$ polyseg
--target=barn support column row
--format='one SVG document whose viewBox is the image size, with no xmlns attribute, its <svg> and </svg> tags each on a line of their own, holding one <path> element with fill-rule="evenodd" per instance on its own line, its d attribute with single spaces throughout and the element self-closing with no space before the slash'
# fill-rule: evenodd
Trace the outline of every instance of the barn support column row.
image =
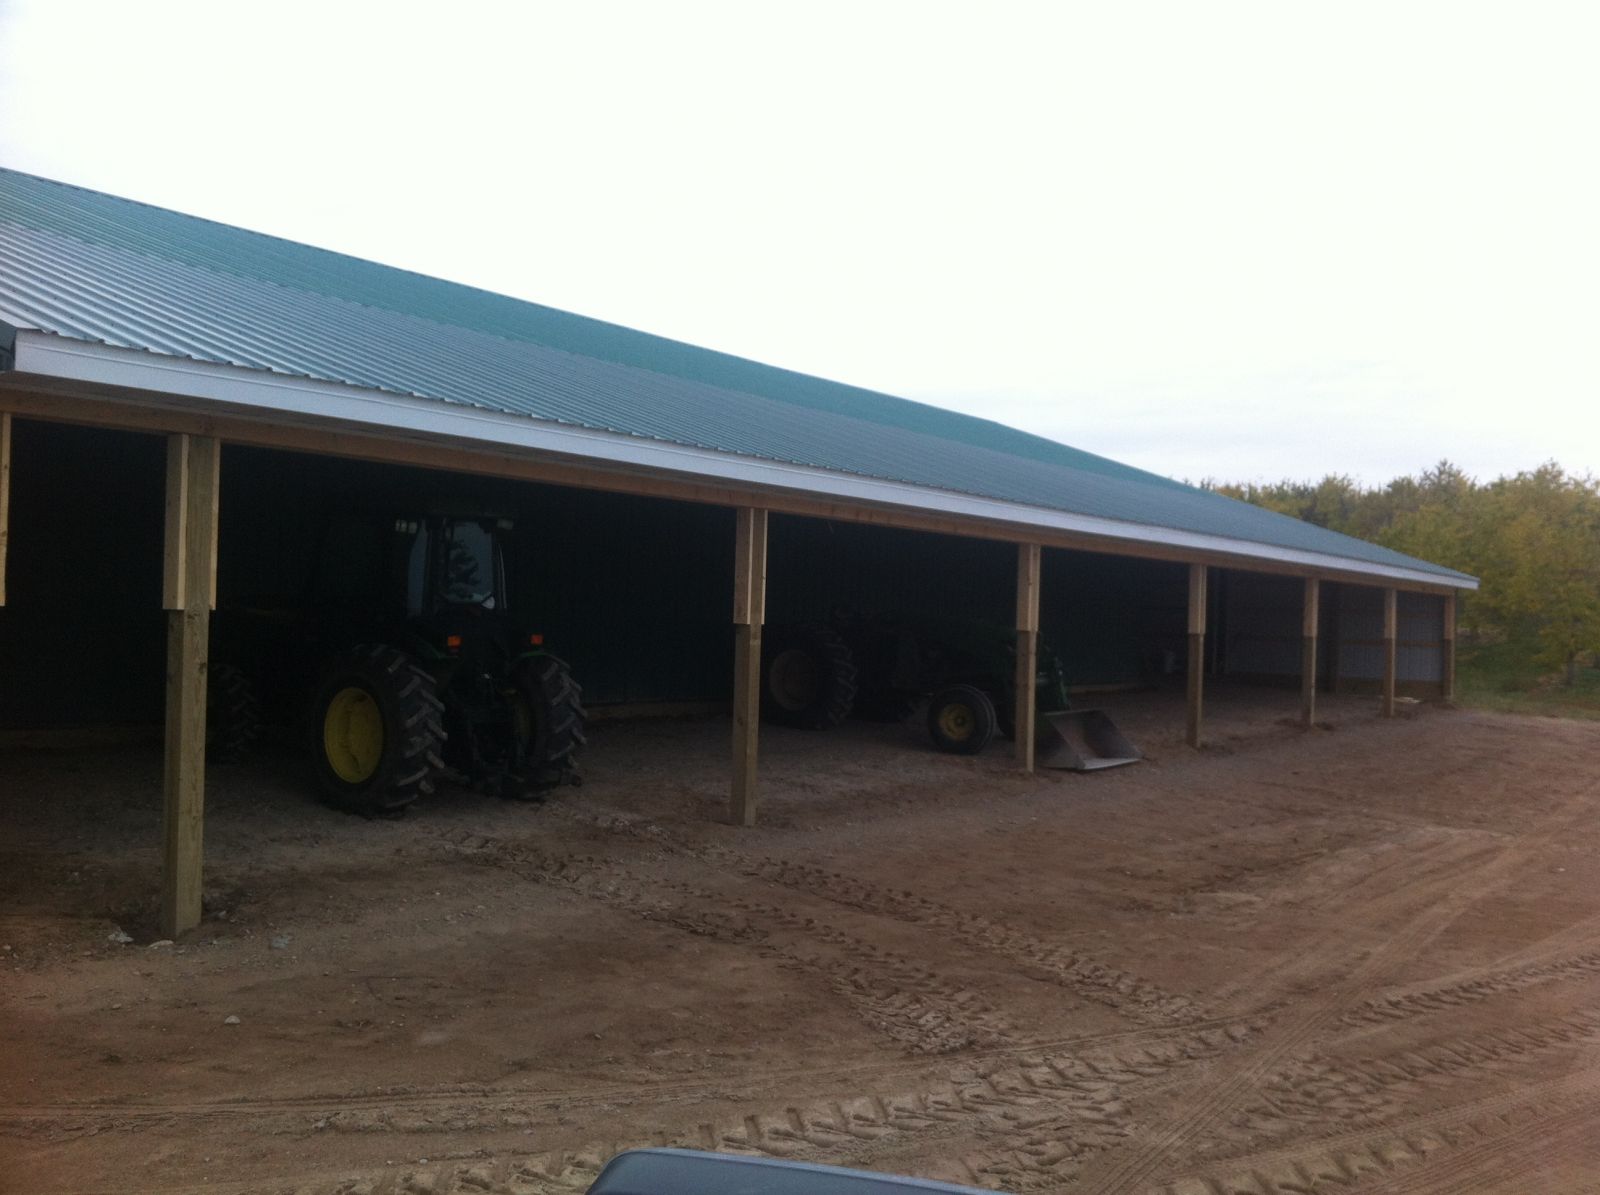
<svg viewBox="0 0 1600 1195">
<path fill-rule="evenodd" d="M 757 763 L 761 687 L 762 627 L 764 620 L 767 556 L 768 510 L 744 506 L 736 511 L 733 616 L 735 631 L 735 659 L 732 710 L 733 766 L 728 819 L 735 825 L 754 826 L 758 802 Z"/>
<path fill-rule="evenodd" d="M 1017 764 L 1026 774 L 1035 771 L 1037 663 L 1042 549 L 1039 544 L 1018 544 L 1014 713 L 1014 741 Z"/>
<path fill-rule="evenodd" d="M 1191 564 L 1189 574 L 1188 615 L 1187 710 L 1186 741 L 1191 748 L 1201 747 L 1203 736 L 1203 707 L 1205 644 L 1207 613 L 1207 565 Z"/>
<path fill-rule="evenodd" d="M 164 787 L 164 847 L 160 915 L 162 935 L 172 938 L 198 925 L 201 919 L 206 701 L 210 616 L 215 606 L 220 446 L 216 438 L 177 434 L 168 438 L 163 604 L 168 613 Z"/>
</svg>

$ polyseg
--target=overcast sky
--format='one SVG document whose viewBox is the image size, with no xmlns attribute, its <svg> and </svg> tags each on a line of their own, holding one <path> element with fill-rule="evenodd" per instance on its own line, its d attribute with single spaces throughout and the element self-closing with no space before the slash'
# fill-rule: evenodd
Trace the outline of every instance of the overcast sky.
<svg viewBox="0 0 1600 1195">
<path fill-rule="evenodd" d="M 1592 3 L 970 3 L 475 3 L 0 0 L 0 164 L 458 280 L 781 365 L 984 415 L 1173 476 L 1261 480 L 1342 471 L 1374 484 L 1448 457 L 1484 477 L 1552 460 L 1600 473 L 1600 6 Z"/>
</svg>

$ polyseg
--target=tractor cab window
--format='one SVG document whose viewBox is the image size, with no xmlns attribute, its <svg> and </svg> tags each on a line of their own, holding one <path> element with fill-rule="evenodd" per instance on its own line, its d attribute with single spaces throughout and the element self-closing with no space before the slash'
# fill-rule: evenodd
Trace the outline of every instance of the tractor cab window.
<svg viewBox="0 0 1600 1195">
<path fill-rule="evenodd" d="M 455 521 L 444 524 L 442 539 L 444 561 L 441 594 L 443 604 L 464 605 L 493 609 L 497 606 L 498 564 L 493 535 L 485 525 L 472 521 Z"/>
</svg>

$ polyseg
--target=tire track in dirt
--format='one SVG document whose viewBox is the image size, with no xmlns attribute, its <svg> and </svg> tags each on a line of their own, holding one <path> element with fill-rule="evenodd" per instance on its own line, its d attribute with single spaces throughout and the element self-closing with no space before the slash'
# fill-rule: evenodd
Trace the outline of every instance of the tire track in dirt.
<svg viewBox="0 0 1600 1195">
<path fill-rule="evenodd" d="M 1262 808 L 1261 797 L 1286 794 L 1296 800 L 1297 806 L 1276 805 L 1267 807 L 1300 819 L 1310 814 L 1357 818 L 1390 826 L 1406 827 L 1433 832 L 1441 830 L 1499 833 L 1474 825 L 1458 825 L 1434 816 L 1405 812 L 1392 808 L 1352 805 L 1349 791 L 1332 786 L 1296 781 L 1280 781 L 1254 778 L 1244 780 L 1235 786 L 1231 799 L 1248 804 L 1253 810 Z M 1440 771 L 1429 778 L 1442 779 L 1447 773 Z"/>
<path fill-rule="evenodd" d="M 1210 1014 L 1196 999 L 1166 991 L 1147 980 L 1061 945 L 1048 943 L 1014 927 L 950 907 L 909 891 L 892 889 L 849 875 L 788 860 L 752 855 L 718 844 L 696 844 L 683 840 L 656 823 L 581 804 L 563 802 L 550 805 L 551 812 L 583 824 L 644 839 L 676 853 L 689 855 L 740 875 L 814 896 L 835 904 L 933 930 L 970 947 L 1017 964 L 1030 977 L 1063 987 L 1080 997 L 1106 1006 L 1139 1023 L 1181 1025 L 1208 1019 Z"/>
<path fill-rule="evenodd" d="M 1600 973 L 1600 950 L 1561 959 L 1491 972 L 1480 977 L 1429 989 L 1373 999 L 1345 1013 L 1340 1019 L 1343 1024 L 1354 1027 L 1373 1026 L 1437 1013 L 1547 984 L 1588 977 Z"/>
<path fill-rule="evenodd" d="M 1258 894 L 1295 904 L 1312 902 L 1322 905 L 1351 893 L 1370 900 L 1372 895 L 1407 885 L 1441 871 L 1458 871 L 1469 866 L 1476 857 L 1492 854 L 1497 843 L 1505 837 L 1436 826 L 1431 834 L 1416 830 L 1392 840 L 1362 841 L 1318 855 L 1314 864 L 1286 877 L 1276 877 Z M 1364 866 L 1346 871 L 1345 866 L 1355 856 Z M 1375 848 L 1381 852 L 1379 859 L 1370 857 Z"/>
<path fill-rule="evenodd" d="M 1510 992 L 1523 990 L 1515 977 L 1550 964 L 1567 964 L 1600 953 L 1600 915 L 1590 915 L 1542 936 L 1533 942 L 1489 960 L 1422 981 L 1394 986 L 1375 996 L 1369 1003 L 1377 1006 L 1398 998 L 1407 998 L 1445 989 L 1471 989 L 1474 984 L 1489 977 L 1505 975 L 1513 980 Z M 1552 974 L 1526 987 L 1564 981 L 1561 975 Z"/>
<path fill-rule="evenodd" d="M 1074 1054 L 1031 1054 L 991 1066 L 963 1065 L 942 1082 L 911 1088 L 872 1083 L 871 1089 L 794 1105 L 759 1105 L 713 1120 L 487 1163 L 477 1159 L 443 1160 L 431 1167 L 372 1177 L 341 1176 L 297 1185 L 295 1195 L 341 1195 L 427 1192 L 433 1195 L 564 1195 L 585 1190 L 607 1159 L 626 1148 L 661 1145 L 868 1166 L 881 1157 L 908 1156 L 924 1163 L 936 1146 L 970 1138 L 976 1147 L 948 1161 L 945 1177 L 992 1185 L 1019 1179 L 1024 1187 L 1057 1185 L 1069 1179 L 1083 1159 L 1127 1137 L 1131 1121 L 1123 1096 L 1127 1087 L 1168 1077 L 1175 1070 L 1217 1057 L 1249 1040 L 1259 1028 L 1235 1026 L 1183 1033 L 1137 1047 L 1107 1047 Z"/>
<path fill-rule="evenodd" d="M 541 882 L 558 884 L 623 912 L 714 940 L 747 946 L 778 961 L 818 975 L 865 1023 L 919 1053 L 946 1053 L 970 1047 L 1002 1044 L 1015 1038 L 1012 1024 L 976 991 L 950 982 L 902 955 L 879 947 L 844 930 L 787 909 L 737 897 L 729 897 L 675 881 L 642 878 L 613 860 L 588 856 L 558 856 L 464 831 L 446 831 L 439 836 L 465 855 Z"/>
<path fill-rule="evenodd" d="M 1213 1175 L 1179 1187 L 1196 1195 L 1257 1195 L 1282 1191 L 1284 1195 L 1321 1188 L 1302 1184 L 1308 1173 L 1344 1183 L 1379 1158 L 1386 1167 L 1402 1154 L 1405 1135 L 1393 1126 L 1403 1107 L 1391 1098 L 1398 1089 L 1445 1086 L 1463 1077 L 1595 1040 L 1600 1034 L 1600 1013 L 1587 1012 L 1522 1029 L 1487 1033 L 1344 1065 L 1317 1058 L 1296 1065 L 1267 1085 L 1260 1102 L 1245 1109 L 1231 1126 L 1249 1148 L 1236 1165 L 1261 1152 L 1261 1141 L 1312 1130 L 1324 1140 L 1331 1125 L 1363 1124 L 1372 1142 L 1360 1137 L 1352 1151 L 1348 1134 L 1322 1146 L 1302 1147 L 1274 1181 L 1263 1180 L 1260 1166 L 1253 1166 L 1245 1179 L 1222 1180 Z M 989 1182 L 998 1180 L 1012 1190 L 1056 1189 L 1072 1181 L 1075 1175 L 1028 1163 L 1017 1166 L 984 1166 L 969 1158 L 963 1181 Z M 1047 1138 L 1028 1143 L 1035 1158 L 1052 1156 Z M 1072 1159 L 1076 1163 L 1118 1141 L 1112 1140 L 1078 1152 Z"/>
<path fill-rule="evenodd" d="M 978 1127 L 1001 1143 L 967 1155 L 957 1176 L 964 1182 L 1001 1183 L 1021 1190 L 1066 1181 L 1084 1159 L 1127 1135 L 1124 1098 L 1129 1089 L 1168 1078 L 1177 1068 L 1214 1057 L 1251 1036 L 1251 1030 L 1241 1026 L 1131 1047 L 1104 1048 L 1071 1055 L 1035 1055 L 967 1069 L 979 1076 L 908 1094 L 870 1094 L 751 1114 L 650 1137 L 537 1155 L 523 1166 L 550 1179 L 573 1165 L 573 1157 L 605 1157 L 629 1145 L 664 1144 L 836 1161 L 843 1151 L 859 1153 L 861 1140 L 902 1145 L 905 1132 L 936 1125 Z M 1391 1119 L 1398 1109 L 1387 1096 L 1398 1088 L 1444 1084 L 1459 1077 L 1600 1037 L 1600 1012 L 1588 1012 L 1522 1028 L 1487 1032 L 1378 1058 L 1340 1064 L 1321 1057 L 1298 1062 L 1264 1085 L 1262 1100 L 1244 1110 L 1230 1127 L 1252 1144 L 1307 1127 L 1320 1128 L 1354 1119 Z M 531 1103 L 502 1092 L 470 1103 L 373 1097 L 329 1108 L 333 1100 L 297 1104 L 258 1101 L 225 1109 L 281 1131 L 433 1133 L 531 1128 L 541 1123 L 537 1113 L 572 1109 L 572 1097 L 546 1091 Z M 178 1119 L 176 1109 L 160 1109 L 139 1120 L 139 1128 Z M 52 1117 L 47 1123 L 53 1132 L 90 1129 L 87 1119 L 74 1126 Z M 977 1114 L 990 1112 L 999 1118 L 992 1126 Z M 1380 1134 L 1391 1131 L 1379 1122 L 1371 1127 Z"/>
<path fill-rule="evenodd" d="M 1502 1066 L 1600 1039 L 1600 1011 L 1586 1010 L 1528 1025 L 1494 1029 L 1435 1042 L 1377 1057 L 1342 1062 L 1321 1055 L 1297 1061 L 1263 1084 L 1257 1101 L 1244 1107 L 1228 1126 L 1245 1143 L 1256 1143 L 1354 1120 L 1380 1122 L 1394 1118 L 1403 1111 L 1393 1098 L 1397 1091 L 1443 1085 Z"/>
<path fill-rule="evenodd" d="M 1491 1182 L 1507 1184 L 1507 1189 L 1536 1190 L 1542 1195 L 1564 1195 L 1564 1190 L 1577 1195 L 1593 1195 L 1596 1186 L 1592 1173 L 1578 1178 L 1579 1185 L 1562 1188 L 1552 1186 L 1544 1175 L 1565 1150 L 1593 1147 L 1596 1107 L 1592 1100 L 1588 1106 L 1558 1113 L 1530 1114 L 1504 1126 L 1509 1132 L 1483 1133 L 1480 1140 L 1435 1162 L 1431 1156 L 1417 1172 L 1387 1178 L 1364 1188 L 1368 1195 L 1452 1195 Z"/>
<path fill-rule="evenodd" d="M 1588 1074 L 1565 1078 L 1411 1118 L 1382 1128 L 1343 1133 L 1303 1146 L 1259 1152 L 1172 1178 L 1149 1189 L 1150 1195 L 1322 1195 L 1359 1188 L 1373 1195 L 1418 1195 L 1466 1190 L 1471 1181 L 1506 1171 L 1496 1160 L 1507 1159 L 1508 1147 L 1539 1146 L 1549 1125 L 1557 1132 L 1592 1132 L 1600 1079 Z"/>
<path fill-rule="evenodd" d="M 1354 905 L 1341 907 L 1338 923 L 1302 949 L 1286 952 L 1260 968 L 1241 974 L 1236 980 L 1219 988 L 1214 1003 L 1218 1008 L 1230 1008 L 1242 1002 L 1251 1007 L 1258 1003 L 1261 990 L 1280 991 L 1315 981 L 1326 968 L 1326 960 L 1350 949 L 1357 937 L 1375 932 L 1354 916 L 1355 912 L 1405 902 L 1422 904 L 1431 900 L 1434 891 L 1456 882 L 1461 876 L 1475 870 L 1496 853 L 1496 847 L 1454 836 L 1413 853 L 1408 860 L 1390 860 L 1373 872 L 1347 885 L 1344 890 L 1358 894 Z"/>
<path fill-rule="evenodd" d="M 330 1127 L 346 1131 L 439 1132 L 461 1125 L 472 1128 L 531 1127 L 539 1114 L 597 1105 L 616 1106 L 647 1100 L 684 1102 L 721 1096 L 740 1083 L 770 1087 L 788 1082 L 828 1080 L 846 1088 L 863 1080 L 918 1075 L 928 1063 L 908 1060 L 899 1064 L 865 1063 L 831 1068 L 802 1067 L 720 1075 L 717 1080 L 673 1079 L 567 1088 L 464 1085 L 324 1093 L 276 1098 L 232 1099 L 195 1103 L 162 1103 L 75 1101 L 0 1106 L 0 1134 L 15 1136 L 143 1131 L 187 1122 L 253 1121 L 269 1131 L 291 1133 Z M 1187 1042 L 1196 1035 L 1220 1048 L 1226 1040 L 1241 1041 L 1266 1023 L 1260 1019 L 1234 1018 L 1178 1028 L 1118 1030 L 974 1050 L 963 1055 L 964 1063 L 973 1067 L 1017 1065 L 1025 1057 L 1066 1054 L 1130 1058 L 1164 1056 L 1173 1041 Z"/>
<path fill-rule="evenodd" d="M 877 1160 L 910 1156 L 926 1163 L 930 1150 L 955 1144 L 958 1151 L 930 1176 L 1021 1191 L 1060 1189 L 1080 1177 L 1085 1161 L 1127 1139 L 1131 1121 L 1124 1099 L 1130 1087 L 1168 1077 L 1175 1068 L 1216 1057 L 1252 1036 L 1241 1028 L 1232 1034 L 1175 1038 L 1165 1052 L 1107 1051 L 1055 1057 L 1034 1057 L 909 1092 L 890 1088 L 791 1106 L 761 1108 L 690 1126 L 487 1163 L 470 1158 L 366 1181 L 348 1177 L 296 1187 L 297 1195 L 341 1195 L 428 1192 L 434 1195 L 570 1195 L 585 1190 L 611 1155 L 633 1146 L 661 1145 L 870 1166 Z M 1152 1190 L 1168 1195 L 1317 1195 L 1387 1175 L 1451 1148 L 1486 1139 L 1485 1152 L 1573 1107 L 1587 1109 L 1600 1087 L 1600 1077 L 1584 1074 L 1407 1120 L 1321 1139 L 1310 1146 L 1262 1152 L 1161 1184 Z M 1461 1065 L 1446 1043 L 1433 1055 L 1403 1064 L 1371 1064 L 1381 1082 L 1414 1082 L 1462 1065 L 1487 1065 L 1494 1058 Z M 1600 1034 L 1600 1013 L 1590 1013 L 1565 1028 L 1553 1027 L 1533 1041 L 1502 1042 L 1499 1056 L 1523 1055 Z M 969 1138 L 978 1148 L 959 1148 Z"/>
<path fill-rule="evenodd" d="M 1141 1023 L 1184 1025 L 1209 1017 L 1200 1002 L 1169 993 L 1136 976 L 978 915 L 966 913 L 906 891 L 889 889 L 852 876 L 792 861 L 751 855 L 717 844 L 692 844 L 647 819 L 573 802 L 551 803 L 548 811 L 578 823 L 648 841 L 676 853 L 691 855 L 748 877 L 786 887 L 865 912 L 936 929 L 957 941 L 1018 963 L 1025 974 L 1057 984 Z M 1404 891 L 1423 898 L 1425 886 L 1442 884 L 1476 867 L 1498 847 L 1465 834 L 1455 833 L 1423 848 L 1402 853 L 1347 885 L 1362 892 L 1362 904 L 1381 903 Z M 1328 945 L 1345 942 L 1348 932 L 1342 925 L 1320 949 L 1299 952 L 1219 991 L 1219 1003 L 1230 1004 L 1242 993 L 1287 986 L 1315 969 L 1307 960 L 1324 955 Z"/>
<path fill-rule="evenodd" d="M 1032 1108 L 1026 1116 L 1010 1117 L 1005 1125 L 985 1126 L 974 1149 L 961 1155 L 958 1166 L 942 1176 L 981 1186 L 1000 1186 L 1012 1190 L 1054 1189 L 1072 1181 L 1087 1160 L 1130 1135 L 1134 1121 L 1122 1103 L 1136 1091 L 1169 1080 L 1188 1066 L 1220 1057 L 1232 1045 L 1244 1043 L 1256 1034 L 1237 1028 L 1226 1045 L 1213 1035 L 1174 1039 L 1162 1049 L 1146 1048 L 1138 1051 L 1050 1060 L 1050 1065 L 1065 1081 L 1088 1085 L 1108 1084 L 1116 1100 L 1114 1132 L 1083 1132 L 1083 1109 L 1046 1104 Z"/>
<path fill-rule="evenodd" d="M 1262 1036 L 1252 1049 L 1223 1063 L 1223 1072 L 1188 1109 L 1129 1150 L 1112 1153 L 1096 1160 L 1084 1174 L 1085 1186 L 1100 1195 L 1120 1195 L 1150 1185 L 1158 1170 L 1185 1144 L 1209 1133 L 1228 1113 L 1242 1105 L 1279 1068 L 1369 992 L 1383 983 L 1387 972 L 1412 959 L 1472 907 L 1510 881 L 1512 869 L 1526 857 L 1547 845 L 1584 812 L 1590 796 L 1587 789 L 1568 794 L 1570 799 L 1528 831 L 1501 847 L 1493 859 L 1476 870 L 1474 885 L 1456 887 L 1413 918 L 1411 923 L 1350 969 L 1344 979 L 1331 985 L 1302 1011 Z"/>
</svg>

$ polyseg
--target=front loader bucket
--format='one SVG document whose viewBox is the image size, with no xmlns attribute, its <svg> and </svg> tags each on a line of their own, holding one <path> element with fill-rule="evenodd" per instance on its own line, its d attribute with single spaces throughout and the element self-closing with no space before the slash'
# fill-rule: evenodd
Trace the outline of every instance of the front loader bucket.
<svg viewBox="0 0 1600 1195">
<path fill-rule="evenodd" d="M 1138 762 L 1142 755 L 1121 733 L 1107 714 L 1100 710 L 1067 710 L 1039 714 L 1039 735 L 1036 750 L 1036 766 L 1081 771 L 1095 770 Z"/>
</svg>

